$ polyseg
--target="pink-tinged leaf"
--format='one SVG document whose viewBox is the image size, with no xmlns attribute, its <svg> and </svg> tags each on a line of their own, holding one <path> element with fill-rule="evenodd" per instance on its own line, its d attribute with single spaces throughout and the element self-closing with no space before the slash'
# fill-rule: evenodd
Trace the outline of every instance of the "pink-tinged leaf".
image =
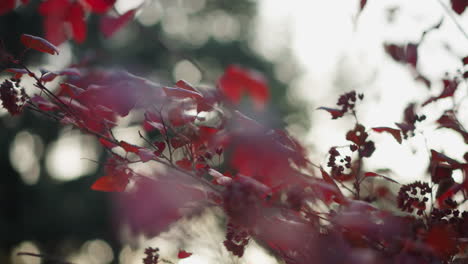
<svg viewBox="0 0 468 264">
<path fill-rule="evenodd" d="M 132 20 L 136 11 L 137 10 L 129 10 L 124 14 L 118 17 L 104 16 L 101 18 L 100 23 L 100 30 L 106 38 L 108 38 L 112 36 L 120 29 L 124 26 L 131 20 Z"/>
<path fill-rule="evenodd" d="M 69 8 L 67 18 L 68 22 L 70 22 L 72 30 L 73 35 L 73 39 L 78 43 L 82 43 L 86 39 L 87 31 L 85 19 L 85 14 L 83 8 L 81 4 L 77 2 L 73 2 Z"/>
<path fill-rule="evenodd" d="M 128 143 L 124 141 L 120 141 L 120 146 L 127 152 L 138 153 L 140 148 L 139 147 L 132 144 Z"/>
<path fill-rule="evenodd" d="M 219 185 L 226 186 L 230 185 L 232 182 L 232 178 L 230 177 L 228 177 L 222 174 L 218 171 L 211 168 L 209 169 L 208 170 L 208 174 L 212 176 L 213 177 L 213 181 L 214 183 Z"/>
<path fill-rule="evenodd" d="M 123 192 L 125 189 L 128 183 L 129 179 L 129 177 L 122 177 L 122 175 L 107 175 L 109 176 L 104 176 L 95 181 L 91 187 L 92 190 L 107 192 Z"/>
<path fill-rule="evenodd" d="M 344 114 L 344 112 L 342 110 L 333 108 L 324 107 L 320 107 L 316 109 L 319 110 L 324 110 L 328 112 L 332 115 L 332 119 L 336 119 L 343 116 Z"/>
<path fill-rule="evenodd" d="M 430 103 L 438 100 L 441 99 L 453 96 L 458 86 L 459 82 L 459 81 L 455 79 L 453 80 L 444 79 L 443 82 L 444 87 L 440 95 L 439 96 L 431 97 L 425 101 L 422 105 L 423 106 L 424 106 Z"/>
<path fill-rule="evenodd" d="M 34 95 L 31 99 L 31 100 L 37 107 L 43 111 L 50 111 L 58 109 L 58 108 L 56 105 L 49 101 L 38 95 Z"/>
<path fill-rule="evenodd" d="M 58 48 L 51 43 L 46 40 L 42 38 L 26 34 L 21 35 L 21 40 L 22 44 L 28 48 L 34 49 L 38 51 L 48 53 L 53 55 L 58 54 L 59 54 Z"/>
<path fill-rule="evenodd" d="M 117 1 L 115 0 L 85 0 L 83 1 L 92 12 L 97 13 L 103 13 L 110 9 L 114 4 Z"/>
<path fill-rule="evenodd" d="M 375 130 L 374 131 L 379 133 L 386 132 L 391 134 L 400 145 L 402 142 L 401 130 L 387 127 L 376 127 L 371 129 Z"/>
<path fill-rule="evenodd" d="M 184 89 L 175 87 L 163 87 L 163 89 L 166 95 L 169 96 L 178 98 L 182 98 L 182 99 L 186 98 L 190 98 L 197 99 L 202 98 L 202 95 L 198 92 Z"/>
<path fill-rule="evenodd" d="M 49 72 L 45 74 L 40 78 L 41 82 L 45 83 L 53 81 L 58 75 L 56 73 L 52 72 Z"/>
<path fill-rule="evenodd" d="M 81 76 L 81 74 L 79 70 L 75 68 L 66 68 L 64 69 L 59 71 L 55 71 L 56 74 L 62 76 Z"/>
<path fill-rule="evenodd" d="M 191 256 L 193 254 L 188 252 L 187 252 L 184 250 L 180 250 L 178 253 L 178 258 L 181 259 L 187 258 Z"/>
<path fill-rule="evenodd" d="M 142 162 L 146 162 L 152 160 L 156 160 L 156 156 L 153 151 L 149 150 L 145 148 L 140 148 L 137 153 L 137 154 L 140 158 Z"/>
<path fill-rule="evenodd" d="M 366 177 L 381 177 L 388 181 L 395 183 L 399 184 L 398 183 L 398 182 L 386 176 L 373 172 L 367 172 L 363 175 Z"/>
<path fill-rule="evenodd" d="M 60 84 L 63 93 L 68 95 L 72 98 L 75 98 L 85 91 L 83 88 L 81 88 L 69 83 L 62 83 Z"/>
<path fill-rule="evenodd" d="M 455 12 L 460 15 L 463 13 L 468 5 L 468 1 L 466 0 L 451 0 L 451 6 L 454 12 Z"/>
<path fill-rule="evenodd" d="M 20 79 L 24 74 L 28 74 L 28 71 L 24 69 L 16 68 L 9 68 L 5 70 L 5 71 L 16 74 L 14 76 L 15 79 Z"/>
<path fill-rule="evenodd" d="M 112 142 L 111 142 L 104 138 L 99 138 L 99 141 L 101 145 L 107 148 L 111 149 L 118 146 L 118 145 Z"/>
<path fill-rule="evenodd" d="M 14 9 L 16 5 L 16 0 L 2 0 L 2 3 L 0 5 L 0 15 L 2 15 L 7 13 Z"/>
</svg>

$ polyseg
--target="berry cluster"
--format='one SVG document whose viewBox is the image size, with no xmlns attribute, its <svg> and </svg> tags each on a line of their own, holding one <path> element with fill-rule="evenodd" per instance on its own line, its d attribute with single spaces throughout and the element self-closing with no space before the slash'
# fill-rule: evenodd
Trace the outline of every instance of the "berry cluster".
<svg viewBox="0 0 468 264">
<path fill-rule="evenodd" d="M 24 88 L 20 88 L 20 79 L 13 78 L 9 80 L 5 80 L 0 86 L 0 98 L 2 102 L 3 107 L 8 110 L 11 115 L 15 115 L 20 114 L 23 107 L 25 103 L 28 98 L 27 94 L 25 92 Z"/>
<path fill-rule="evenodd" d="M 426 194 L 431 194 L 431 189 L 429 185 L 424 182 L 417 181 L 411 184 L 403 185 L 400 189 L 397 198 L 397 205 L 402 211 L 406 211 L 412 213 L 417 208 L 417 215 L 422 215 L 426 207 L 426 203 L 429 199 L 426 197 Z"/>
</svg>

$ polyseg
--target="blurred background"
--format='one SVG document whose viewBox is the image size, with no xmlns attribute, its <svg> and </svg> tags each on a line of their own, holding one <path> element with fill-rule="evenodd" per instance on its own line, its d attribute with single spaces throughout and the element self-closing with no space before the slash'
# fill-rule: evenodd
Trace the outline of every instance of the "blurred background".
<svg viewBox="0 0 468 264">
<path fill-rule="evenodd" d="M 358 110 L 359 120 L 368 127 L 391 126 L 402 119 L 402 112 L 409 102 L 422 100 L 441 91 L 441 80 L 447 73 L 454 75 L 462 67 L 460 58 L 468 55 L 468 41 L 458 29 L 444 8 L 450 1 L 425 0 L 405 1 L 370 1 L 360 13 L 359 0 L 291 0 L 287 2 L 276 0 L 117 0 L 114 12 L 121 14 L 142 4 L 134 19 L 108 40 L 100 33 L 96 15 L 88 16 L 88 38 L 80 46 L 71 41 L 60 44 L 60 56 L 49 56 L 31 52 L 27 54 L 27 65 L 56 71 L 90 57 L 94 66 L 112 69 L 124 69 L 157 82 L 168 83 L 183 79 L 195 85 L 214 85 L 228 64 L 237 64 L 257 70 L 266 76 L 273 96 L 268 110 L 274 117 L 271 125 L 286 128 L 308 147 L 312 160 L 325 164 L 328 148 L 345 144 L 345 132 L 354 125 L 351 118 L 332 121 L 328 113 L 314 110 L 321 106 L 333 107 L 339 94 L 355 89 L 366 96 Z M 91 185 L 103 170 L 90 160 L 103 161 L 104 154 L 95 139 L 30 112 L 18 117 L 11 117 L 1 108 L 0 116 L 0 263 L 40 263 L 42 259 L 14 256 L 17 251 L 39 252 L 61 256 L 75 263 L 141 263 L 142 250 L 135 245 L 122 243 L 122 234 L 115 231 L 112 220 L 111 195 L 90 190 Z M 444 150 L 451 157 L 461 159 L 467 149 L 461 137 L 445 130 L 435 130 L 431 120 L 450 106 L 450 102 L 441 101 L 424 109 L 429 119 L 424 125 L 427 130 L 401 145 L 385 135 L 372 135 L 378 149 L 366 164 L 369 169 L 390 168 L 391 176 L 402 182 L 408 182 L 424 175 L 428 165 L 428 149 Z M 190 263 L 245 263 L 252 257 L 256 263 L 275 263 L 274 259 L 256 249 L 249 249 L 245 261 L 228 257 L 221 244 L 223 233 L 202 228 L 219 220 L 218 212 L 210 212 L 204 217 L 185 221 L 155 240 L 144 240 L 143 244 L 157 246 L 175 254 L 177 247 L 198 247 L 199 254 L 190 258 Z M 36 10 L 40 2 L 32 0 L 28 5 L 19 7 L 0 17 L 0 37 L 9 53 L 18 54 L 23 50 L 18 38 L 24 33 L 43 36 L 42 18 Z M 433 84 L 430 89 L 415 80 L 408 66 L 395 62 L 384 50 L 383 43 L 403 44 L 419 40 L 423 32 L 441 21 L 440 29 L 429 32 L 419 50 L 418 68 Z M 138 126 L 116 131 L 116 137 L 138 144 Z M 468 30 L 468 15 L 451 14 L 459 24 Z M 468 120 L 466 99 L 460 108 L 461 120 Z M 210 243 L 202 243 L 196 238 L 211 233 Z M 182 234 L 193 239 L 190 245 L 183 241 Z M 196 230 L 193 221 L 201 221 Z M 203 254 L 207 249 L 211 249 L 212 254 Z M 8 76 L 0 72 L 2 79 Z"/>
</svg>

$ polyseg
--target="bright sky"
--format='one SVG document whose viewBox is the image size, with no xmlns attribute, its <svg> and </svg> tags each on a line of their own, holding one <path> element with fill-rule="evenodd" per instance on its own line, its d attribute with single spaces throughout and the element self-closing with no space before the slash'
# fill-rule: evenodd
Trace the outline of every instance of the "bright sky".
<svg viewBox="0 0 468 264">
<path fill-rule="evenodd" d="M 437 0 L 413 0 L 369 1 L 355 28 L 352 21 L 358 10 L 358 1 L 328 0 L 295 0 L 286 2 L 277 0 L 260 0 L 259 37 L 266 43 L 264 47 L 265 57 L 273 57 L 274 49 L 270 47 L 271 43 L 278 43 L 279 31 L 284 30 L 284 24 L 289 23 L 290 36 L 284 44 L 280 37 L 279 43 L 287 45 L 295 52 L 306 73 L 293 84 L 294 93 L 312 103 L 314 109 L 320 106 L 333 107 L 339 94 L 355 89 L 359 92 L 364 92 L 366 96 L 359 113 L 360 121 L 369 127 L 382 126 L 395 127 L 394 123 L 402 120 L 402 110 L 413 100 L 421 101 L 428 97 L 428 90 L 420 84 L 414 82 L 409 70 L 405 67 L 394 62 L 384 53 L 382 46 L 384 42 L 404 43 L 417 40 L 424 30 L 438 23 L 443 16 L 444 21 L 440 29 L 427 35 L 425 43 L 419 49 L 419 69 L 433 81 L 437 81 L 447 72 L 454 74 L 462 66 L 459 58 L 468 55 L 468 41 L 456 27 Z M 460 137 L 446 130 L 433 131 L 431 124 L 437 114 L 450 106 L 449 102 L 442 100 L 425 108 L 429 120 L 421 127 L 428 128 L 424 133 L 427 137 L 418 136 L 399 146 L 389 135 L 371 135 L 377 143 L 377 150 L 368 163 L 370 168 L 392 168 L 396 173 L 392 176 L 405 182 L 424 174 L 427 167 L 428 157 L 427 147 L 445 151 L 459 159 L 468 149 Z M 323 111 L 312 111 L 312 128 L 306 140 L 315 147 L 314 156 L 315 161 L 324 161 L 330 146 L 345 144 L 344 135 L 353 125 L 345 120 L 341 121 L 331 121 L 329 114 Z M 390 25 L 386 20 L 387 9 L 397 7 L 395 19 Z M 468 103 L 466 99 L 460 110 L 462 120 L 468 121 Z M 455 15 L 459 23 L 468 31 L 468 17 L 466 13 L 463 17 Z M 438 81 L 433 88 L 432 94 L 439 94 L 441 87 Z M 447 52 L 444 46 L 450 46 L 452 53 Z M 466 95 L 466 87 L 463 83 L 459 89 L 464 90 Z M 341 80 L 340 87 L 335 83 Z"/>
</svg>

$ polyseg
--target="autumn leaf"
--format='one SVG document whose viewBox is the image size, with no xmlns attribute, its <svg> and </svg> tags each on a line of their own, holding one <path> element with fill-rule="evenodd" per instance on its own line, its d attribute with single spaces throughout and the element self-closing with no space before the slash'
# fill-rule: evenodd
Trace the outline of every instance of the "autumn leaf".
<svg viewBox="0 0 468 264">
<path fill-rule="evenodd" d="M 22 44 L 28 48 L 34 49 L 38 51 L 48 53 L 53 55 L 58 54 L 59 54 L 58 48 L 51 43 L 46 40 L 42 38 L 26 34 L 21 35 L 21 40 Z"/>
<path fill-rule="evenodd" d="M 187 258 L 191 256 L 193 254 L 188 252 L 187 252 L 184 250 L 180 250 L 178 253 L 178 258 L 181 259 Z"/>
<path fill-rule="evenodd" d="M 397 129 L 386 127 L 375 127 L 371 129 L 375 130 L 374 131 L 379 133 L 386 132 L 391 134 L 400 145 L 402 142 L 402 140 L 401 131 Z"/>
<path fill-rule="evenodd" d="M 325 107 L 318 107 L 317 110 L 324 110 L 328 112 L 332 115 L 332 119 L 338 119 L 338 118 L 343 116 L 345 112 L 340 109 Z"/>
<path fill-rule="evenodd" d="M 107 16 L 107 15 L 102 17 L 100 21 L 100 29 L 103 34 L 106 38 L 112 37 L 115 33 L 123 27 L 134 17 L 136 10 L 129 10 L 124 14 L 120 16 L 116 17 Z"/>
<path fill-rule="evenodd" d="M 364 177 L 381 177 L 388 181 L 395 183 L 399 184 L 398 183 L 398 182 L 386 176 L 373 172 L 366 172 L 364 175 Z"/>
</svg>

